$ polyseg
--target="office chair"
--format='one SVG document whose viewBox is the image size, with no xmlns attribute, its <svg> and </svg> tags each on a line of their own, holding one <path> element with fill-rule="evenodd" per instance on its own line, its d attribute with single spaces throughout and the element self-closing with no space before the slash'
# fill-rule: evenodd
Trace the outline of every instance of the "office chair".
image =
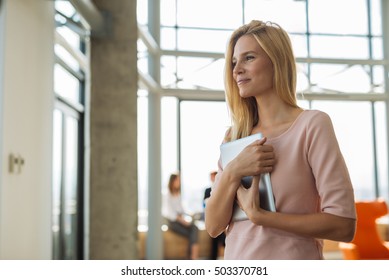
<svg viewBox="0 0 389 280">
<path fill-rule="evenodd" d="M 389 243 L 382 240 L 378 232 L 376 222 L 377 218 L 384 216 L 388 213 L 388 208 L 386 202 L 382 199 L 378 199 L 371 201 L 362 201 L 356 202 L 357 221 L 356 228 L 356 232 L 354 238 L 350 243 L 340 242 L 339 247 L 343 255 L 343 258 L 348 260 L 365 259 L 389 259 Z"/>
</svg>

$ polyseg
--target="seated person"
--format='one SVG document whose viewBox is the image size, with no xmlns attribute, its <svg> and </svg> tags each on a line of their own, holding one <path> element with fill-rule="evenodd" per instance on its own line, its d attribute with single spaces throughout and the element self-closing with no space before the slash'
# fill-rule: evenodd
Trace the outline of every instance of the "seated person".
<svg viewBox="0 0 389 280">
<path fill-rule="evenodd" d="M 188 238 L 189 242 L 189 246 L 188 250 L 190 259 L 198 259 L 199 254 L 198 235 L 198 230 L 197 226 L 193 223 L 186 220 L 181 200 L 181 183 L 179 174 L 171 174 L 168 185 L 168 190 L 166 210 L 167 210 L 166 217 L 168 221 L 168 225 L 169 229 L 178 234 Z"/>
</svg>

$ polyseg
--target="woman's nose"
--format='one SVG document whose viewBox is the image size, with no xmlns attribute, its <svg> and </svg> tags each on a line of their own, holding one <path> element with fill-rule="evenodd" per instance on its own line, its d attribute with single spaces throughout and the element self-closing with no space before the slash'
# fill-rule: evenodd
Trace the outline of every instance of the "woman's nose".
<svg viewBox="0 0 389 280">
<path fill-rule="evenodd" d="M 241 67 L 241 63 L 237 62 L 236 63 L 233 69 L 233 73 L 234 75 L 241 74 L 243 72 L 243 68 Z"/>
</svg>

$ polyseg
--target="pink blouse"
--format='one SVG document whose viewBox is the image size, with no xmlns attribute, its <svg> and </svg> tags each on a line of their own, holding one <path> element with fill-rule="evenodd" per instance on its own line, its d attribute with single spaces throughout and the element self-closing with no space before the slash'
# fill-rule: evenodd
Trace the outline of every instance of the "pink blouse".
<svg viewBox="0 0 389 280">
<path fill-rule="evenodd" d="M 276 158 L 276 164 L 271 175 L 271 179 L 276 205 L 277 212 L 299 214 L 323 212 L 354 219 L 356 218 L 353 189 L 349 174 L 339 147 L 331 121 L 328 115 L 320 111 L 314 110 L 305 110 L 298 117 L 289 129 L 279 136 L 267 140 L 267 144 L 273 145 Z M 231 222 L 227 230 L 226 238 L 225 259 L 323 259 L 322 248 L 322 241 L 314 238 L 303 236 L 272 228 L 254 225 L 250 220 L 235 222 Z M 214 187 L 218 187 L 218 178 L 222 170 L 219 159 L 219 173 L 216 178 Z"/>
</svg>

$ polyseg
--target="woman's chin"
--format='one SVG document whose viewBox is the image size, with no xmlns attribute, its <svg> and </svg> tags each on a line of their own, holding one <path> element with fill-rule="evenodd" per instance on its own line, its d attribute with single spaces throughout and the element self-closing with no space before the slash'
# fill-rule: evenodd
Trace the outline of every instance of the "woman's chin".
<svg viewBox="0 0 389 280">
<path fill-rule="evenodd" d="M 243 99 L 248 98 L 255 96 L 253 95 L 255 94 L 250 94 L 246 92 L 240 92 L 240 93 L 241 98 L 245 98 Z"/>
</svg>

